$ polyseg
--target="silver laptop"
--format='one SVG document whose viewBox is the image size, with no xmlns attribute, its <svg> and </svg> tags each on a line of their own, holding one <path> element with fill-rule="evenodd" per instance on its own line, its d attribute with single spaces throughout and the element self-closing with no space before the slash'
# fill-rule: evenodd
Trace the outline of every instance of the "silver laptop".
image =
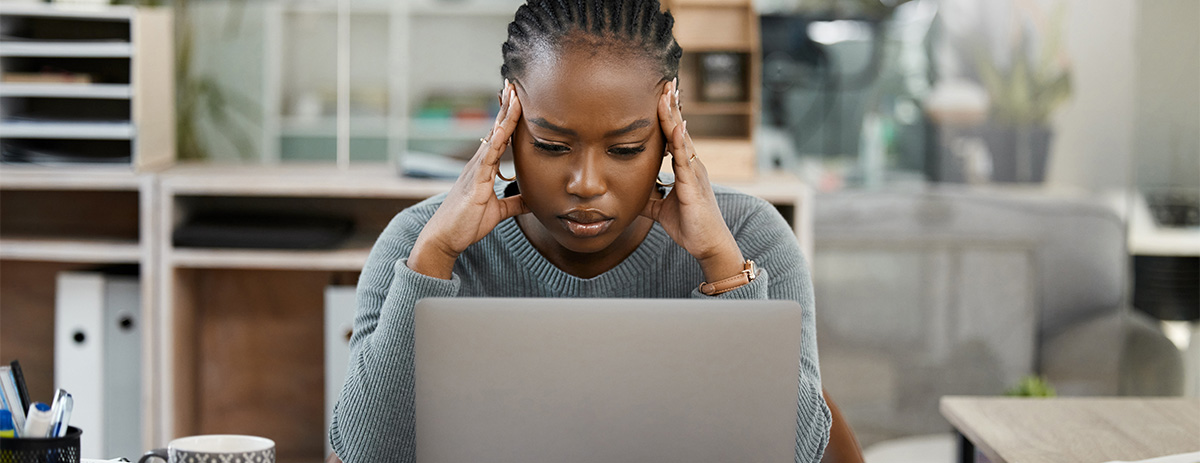
<svg viewBox="0 0 1200 463">
<path fill-rule="evenodd" d="M 415 307 L 415 379 L 416 457 L 417 463 L 466 462 L 689 462 L 793 462 L 795 451 L 802 308 L 794 301 L 699 301 L 687 299 L 487 299 L 455 298 L 420 300 Z"/>
</svg>

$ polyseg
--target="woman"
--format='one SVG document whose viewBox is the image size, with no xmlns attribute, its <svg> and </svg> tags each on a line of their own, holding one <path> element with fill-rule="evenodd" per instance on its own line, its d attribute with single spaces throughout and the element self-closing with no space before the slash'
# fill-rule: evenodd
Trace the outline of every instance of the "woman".
<svg viewBox="0 0 1200 463">
<path fill-rule="evenodd" d="M 711 185 L 702 160 L 695 151 L 680 114 L 676 78 L 682 51 L 671 34 L 674 19 L 654 0 L 530 0 L 518 9 L 503 48 L 501 108 L 494 126 L 451 190 L 399 213 L 378 240 L 358 282 L 358 304 L 348 372 L 329 434 L 334 450 L 347 463 L 414 460 L 412 307 L 419 298 L 459 296 L 792 299 L 803 305 L 805 326 L 800 378 L 796 456 L 798 462 L 818 461 L 828 439 L 829 413 L 821 393 L 814 328 L 811 281 L 792 230 L 773 207 L 762 200 Z M 517 180 L 497 183 L 499 157 L 511 145 Z M 675 182 L 669 188 L 658 185 L 657 176 L 664 156 L 670 156 Z"/>
</svg>

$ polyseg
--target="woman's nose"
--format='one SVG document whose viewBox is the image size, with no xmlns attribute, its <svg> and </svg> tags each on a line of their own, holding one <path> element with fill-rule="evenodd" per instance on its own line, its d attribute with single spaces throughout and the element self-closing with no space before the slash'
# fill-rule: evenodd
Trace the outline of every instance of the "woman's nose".
<svg viewBox="0 0 1200 463">
<path fill-rule="evenodd" d="M 585 151 L 581 156 L 577 156 L 571 167 L 571 175 L 567 185 L 567 192 L 574 196 L 582 198 L 591 198 L 600 196 L 607 192 L 606 182 L 604 178 L 603 159 L 602 153 L 598 154 Z"/>
</svg>

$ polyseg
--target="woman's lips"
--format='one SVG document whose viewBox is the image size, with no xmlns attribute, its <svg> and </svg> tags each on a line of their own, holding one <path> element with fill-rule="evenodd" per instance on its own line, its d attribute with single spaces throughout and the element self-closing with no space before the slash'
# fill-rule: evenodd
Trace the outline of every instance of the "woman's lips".
<svg viewBox="0 0 1200 463">
<path fill-rule="evenodd" d="M 576 210 L 558 217 L 563 224 L 565 229 L 576 237 L 583 238 L 593 237 L 601 234 L 608 230 L 614 219 L 594 210 Z"/>
</svg>

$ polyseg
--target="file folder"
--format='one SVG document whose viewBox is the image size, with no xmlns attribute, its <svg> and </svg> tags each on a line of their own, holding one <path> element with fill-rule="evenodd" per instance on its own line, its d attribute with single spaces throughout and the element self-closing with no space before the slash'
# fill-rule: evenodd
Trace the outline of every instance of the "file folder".
<svg viewBox="0 0 1200 463">
<path fill-rule="evenodd" d="M 327 455 L 333 450 L 327 437 L 335 404 L 340 394 L 346 373 L 349 356 L 349 338 L 352 331 L 356 307 L 355 302 L 356 287 L 352 286 L 328 286 L 325 292 L 325 322 L 324 326 L 325 340 L 325 402 L 326 406 L 325 421 L 325 454 Z"/>
<path fill-rule="evenodd" d="M 96 272 L 61 272 L 57 279 L 55 325 L 55 386 L 69 391 L 74 397 L 74 408 L 70 424 L 81 429 L 80 455 L 89 458 L 136 457 L 142 453 L 141 436 L 141 330 L 140 291 L 137 277 Z"/>
</svg>

